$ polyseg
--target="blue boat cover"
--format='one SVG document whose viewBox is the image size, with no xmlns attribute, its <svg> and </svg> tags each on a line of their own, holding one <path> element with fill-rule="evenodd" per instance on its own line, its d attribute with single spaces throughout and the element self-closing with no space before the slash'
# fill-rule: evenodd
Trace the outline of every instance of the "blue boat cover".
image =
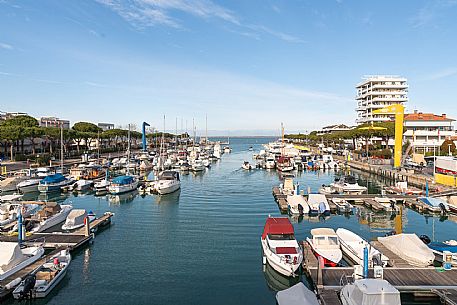
<svg viewBox="0 0 457 305">
<path fill-rule="evenodd" d="M 134 180 L 135 179 L 131 176 L 123 175 L 125 176 L 120 176 L 113 179 L 112 182 L 116 184 L 123 185 L 129 184 L 133 182 Z"/>
<path fill-rule="evenodd" d="M 426 204 L 433 207 L 439 207 L 441 202 L 446 208 L 448 204 L 445 201 L 438 198 L 428 197 L 420 197 L 419 200 L 420 200 Z"/>
<path fill-rule="evenodd" d="M 40 184 L 45 184 L 58 183 L 63 181 L 67 179 L 61 174 L 59 173 L 56 174 L 52 175 L 50 175 L 46 177 L 40 181 Z"/>
<path fill-rule="evenodd" d="M 449 245 L 445 243 L 441 242 L 431 242 L 431 243 L 427 245 L 433 250 L 441 252 L 446 251 L 448 251 L 452 253 L 457 253 L 457 246 Z"/>
</svg>

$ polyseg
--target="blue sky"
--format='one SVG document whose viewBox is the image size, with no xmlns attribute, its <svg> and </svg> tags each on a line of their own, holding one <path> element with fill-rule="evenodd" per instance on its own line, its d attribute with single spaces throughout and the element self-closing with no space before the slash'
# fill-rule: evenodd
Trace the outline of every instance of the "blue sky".
<svg viewBox="0 0 457 305">
<path fill-rule="evenodd" d="M 184 0 L 89 0 L 23 1 L 0 0 L 0 111 L 24 111 L 36 116 L 54 115 L 76 121 L 110 122 L 120 124 L 148 122 L 157 127 L 163 126 L 163 115 L 167 116 L 167 129 L 174 129 L 177 116 L 179 129 L 187 121 L 189 131 L 194 117 L 198 130 L 204 129 L 206 113 L 208 117 L 208 128 L 223 135 L 228 129 L 235 133 L 275 133 L 283 121 L 287 131 L 308 131 L 333 123 L 355 124 L 355 86 L 365 74 L 401 75 L 408 78 L 410 88 L 408 110 L 418 109 L 425 112 L 445 113 L 457 119 L 455 91 L 457 80 L 457 0 L 427 1 L 351 1 L 347 0 L 283 1 L 264 0 L 234 1 Z"/>
</svg>

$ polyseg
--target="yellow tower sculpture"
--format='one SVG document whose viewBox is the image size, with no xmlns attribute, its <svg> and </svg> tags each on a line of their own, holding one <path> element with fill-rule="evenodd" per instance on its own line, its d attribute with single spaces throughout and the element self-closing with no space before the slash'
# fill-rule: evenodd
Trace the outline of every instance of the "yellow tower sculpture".
<svg viewBox="0 0 457 305">
<path fill-rule="evenodd" d="M 402 152 L 403 127 L 404 115 L 404 106 L 400 104 L 395 104 L 384 108 L 373 111 L 373 114 L 395 114 L 395 135 L 394 158 L 394 168 L 398 168 L 401 166 Z"/>
</svg>

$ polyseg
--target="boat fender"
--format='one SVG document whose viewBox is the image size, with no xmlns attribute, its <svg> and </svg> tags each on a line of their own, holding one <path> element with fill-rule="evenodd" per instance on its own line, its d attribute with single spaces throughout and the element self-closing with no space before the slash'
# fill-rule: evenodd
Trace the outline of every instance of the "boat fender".
<svg viewBox="0 0 457 305">
<path fill-rule="evenodd" d="M 5 287 L 5 289 L 8 290 L 12 289 L 18 285 L 19 285 L 22 279 L 19 277 L 6 284 Z"/>
<path fill-rule="evenodd" d="M 423 241 L 421 242 L 425 242 L 423 243 L 427 245 L 431 242 L 431 240 L 428 236 L 424 234 L 425 235 L 420 235 L 420 237 L 419 238 Z"/>
</svg>

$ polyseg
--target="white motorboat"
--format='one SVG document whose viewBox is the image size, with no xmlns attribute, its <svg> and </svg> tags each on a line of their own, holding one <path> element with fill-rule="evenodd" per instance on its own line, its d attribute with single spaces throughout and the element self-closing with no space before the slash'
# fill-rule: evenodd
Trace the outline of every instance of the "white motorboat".
<svg viewBox="0 0 457 305">
<path fill-rule="evenodd" d="M 0 242 L 0 280 L 3 280 L 28 266 L 36 261 L 44 254 L 44 250 L 42 246 L 26 247 L 21 248 L 18 243 L 14 242 Z"/>
<path fill-rule="evenodd" d="M 384 207 L 385 211 L 391 212 L 395 212 L 397 210 L 394 200 L 393 202 L 390 198 L 384 197 L 375 197 L 374 200 L 378 203 Z"/>
<path fill-rule="evenodd" d="M 77 180 L 73 185 L 72 183 L 71 189 L 74 191 L 84 191 L 89 189 L 94 185 L 94 181 L 93 180 L 79 179 L 81 180 Z"/>
<path fill-rule="evenodd" d="M 287 276 L 294 276 L 300 266 L 303 259 L 302 251 L 294 235 L 294 229 L 288 218 L 268 217 L 261 238 L 261 243 L 264 257 L 271 267 L 281 274 Z"/>
<path fill-rule="evenodd" d="M 431 249 L 425 245 L 419 237 L 415 234 L 407 234 L 403 233 L 401 234 L 384 237 L 378 237 L 378 241 L 382 243 L 386 248 L 395 253 L 401 258 L 405 260 L 410 264 L 419 267 L 424 267 L 428 266 L 432 264 L 435 258 L 435 256 Z"/>
<path fill-rule="evenodd" d="M 319 188 L 318 193 L 326 195 L 334 194 L 338 194 L 338 193 L 333 187 L 329 185 L 324 185 L 324 184 Z"/>
<path fill-rule="evenodd" d="M 305 286 L 301 281 L 293 286 L 284 290 L 277 292 L 276 296 L 276 300 L 278 305 L 319 305 L 320 303 L 317 298 L 316 294 Z"/>
<path fill-rule="evenodd" d="M 133 176 L 126 175 L 124 176 L 120 176 L 113 179 L 108 187 L 108 189 L 109 193 L 114 195 L 129 192 L 137 189 L 138 185 L 139 182 L 137 178 Z"/>
<path fill-rule="evenodd" d="M 293 170 L 294 168 L 291 162 L 291 158 L 283 156 L 281 156 L 276 163 L 277 170 L 278 170 L 282 172 L 289 172 Z"/>
<path fill-rule="evenodd" d="M 17 190 L 17 185 L 21 182 L 27 179 L 23 176 L 14 176 L 12 177 L 8 177 L 3 180 L 0 181 L 0 193 L 12 192 Z"/>
<path fill-rule="evenodd" d="M 367 188 L 358 184 L 354 176 L 344 176 L 334 182 L 334 183 L 330 184 L 334 189 L 340 193 L 351 194 L 361 194 L 367 191 Z"/>
<path fill-rule="evenodd" d="M 63 250 L 52 257 L 35 270 L 29 275 L 25 277 L 23 281 L 14 289 L 13 296 L 15 299 L 34 298 L 45 298 L 53 289 L 65 276 L 69 265 L 71 261 L 71 256 L 69 250 Z"/>
<path fill-rule="evenodd" d="M 51 172 L 49 168 L 43 167 L 39 167 L 41 168 L 37 168 L 36 172 L 36 176 L 40 178 L 44 178 L 52 174 L 51 173 Z"/>
<path fill-rule="evenodd" d="M 73 178 L 67 178 L 62 175 L 63 174 L 58 173 L 56 174 L 47 176 L 39 182 L 38 189 L 41 192 L 47 193 L 48 192 L 61 191 L 62 187 L 64 187 L 70 185 L 74 182 Z"/>
<path fill-rule="evenodd" d="M 352 213 L 353 211 L 353 207 L 346 199 L 342 198 L 334 198 L 330 200 L 336 205 L 338 213 Z"/>
<path fill-rule="evenodd" d="M 158 180 L 155 186 L 155 188 L 159 194 L 163 195 L 171 193 L 176 191 L 180 189 L 181 184 L 179 174 L 177 171 L 173 171 L 169 170 L 170 171 L 164 171 L 159 174 Z"/>
<path fill-rule="evenodd" d="M 33 179 L 28 179 L 20 182 L 20 183 L 17 184 L 17 190 L 23 193 L 38 192 L 38 188 L 39 182 L 43 179 L 41 178 L 31 178 Z"/>
<path fill-rule="evenodd" d="M 198 159 L 195 159 L 192 163 L 191 167 L 193 172 L 199 172 L 204 171 L 206 167 L 203 164 L 202 160 Z"/>
<path fill-rule="evenodd" d="M 276 162 L 274 156 L 269 156 L 266 158 L 265 167 L 267 169 L 274 169 L 276 166 Z"/>
<path fill-rule="evenodd" d="M 54 202 L 47 202 L 45 206 L 42 209 L 32 216 L 31 220 L 35 222 L 35 226 L 33 227 L 32 232 L 42 232 L 65 221 L 68 215 L 74 207 L 71 205 L 60 205 Z"/>
<path fill-rule="evenodd" d="M 254 168 L 248 161 L 244 161 L 242 165 L 242 168 L 246 170 L 252 170 Z"/>
<path fill-rule="evenodd" d="M 309 207 L 307 202 L 303 195 L 296 194 L 294 195 L 288 195 L 287 197 L 288 209 L 290 214 L 295 215 L 302 215 L 309 214 Z"/>
<path fill-rule="evenodd" d="M 351 283 L 349 283 L 342 288 L 340 292 L 340 298 L 343 305 L 373 305 L 377 304 L 382 305 L 401 305 L 400 292 L 388 282 L 382 279 L 359 279 Z"/>
<path fill-rule="evenodd" d="M 105 179 L 98 182 L 94 183 L 94 188 L 96 195 L 103 195 L 107 193 L 108 192 L 108 188 L 110 184 L 110 181 L 106 179 Z"/>
<path fill-rule="evenodd" d="M 4 226 L 17 220 L 17 216 L 19 215 L 19 209 L 23 217 L 28 217 L 38 208 L 38 204 L 23 204 L 19 202 L 11 202 L 0 205 L 0 227 Z"/>
<path fill-rule="evenodd" d="M 330 207 L 325 195 L 321 194 L 310 194 L 308 195 L 308 199 L 307 201 L 310 209 L 310 213 L 315 215 L 316 213 L 319 215 L 323 215 L 327 216 L 330 215 Z"/>
<path fill-rule="evenodd" d="M 20 200 L 23 196 L 24 195 L 20 194 L 12 193 L 14 194 L 2 195 L 0 197 L 0 203 L 5 203 L 7 202 Z"/>
<path fill-rule="evenodd" d="M 310 245 L 315 256 L 318 257 L 322 257 L 324 261 L 324 265 L 334 267 L 338 265 L 342 258 L 342 253 L 339 242 L 338 237 L 333 229 L 329 228 L 316 228 L 311 230 L 312 240 L 307 236 L 307 241 Z"/>
<path fill-rule="evenodd" d="M 364 266 L 364 248 L 368 248 L 368 257 L 369 267 L 373 267 L 374 265 L 378 265 L 386 267 L 389 259 L 378 250 L 361 237 L 353 232 L 343 228 L 336 229 L 336 233 L 341 247 L 342 252 L 353 262 L 357 265 Z"/>
<path fill-rule="evenodd" d="M 83 227 L 87 221 L 91 222 L 95 220 L 96 218 L 95 214 L 91 211 L 90 210 L 88 214 L 85 209 L 73 209 L 68 215 L 62 227 L 63 230 L 74 230 Z"/>
<path fill-rule="evenodd" d="M 231 153 L 231 148 L 229 146 L 225 146 L 224 149 L 224 153 Z"/>
</svg>

